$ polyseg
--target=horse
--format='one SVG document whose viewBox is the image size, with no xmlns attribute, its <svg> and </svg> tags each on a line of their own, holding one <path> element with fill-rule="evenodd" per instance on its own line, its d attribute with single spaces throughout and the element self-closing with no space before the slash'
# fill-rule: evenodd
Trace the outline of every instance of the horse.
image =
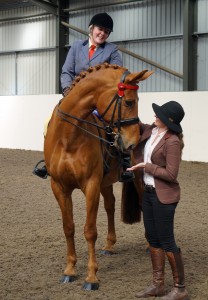
<svg viewBox="0 0 208 300">
<path fill-rule="evenodd" d="M 100 287 L 97 275 L 98 267 L 95 251 L 95 245 L 97 237 L 97 230 L 96 223 L 100 194 L 103 196 L 108 222 L 107 244 L 103 247 L 104 253 L 112 253 L 116 238 L 114 219 L 115 203 L 115 198 L 113 194 L 113 183 L 118 182 L 119 158 L 119 153 L 132 150 L 138 143 L 140 135 L 138 121 L 138 96 L 137 91 L 139 82 L 147 79 L 153 72 L 145 70 L 135 73 L 131 73 L 125 68 L 105 63 L 90 68 L 86 71 L 80 73 L 74 81 L 67 96 L 61 99 L 54 109 L 48 127 L 44 142 L 44 157 L 47 169 L 51 179 L 51 187 L 54 195 L 60 207 L 62 215 L 63 228 L 67 245 L 67 262 L 61 282 L 73 282 L 77 277 L 75 267 L 77 260 L 75 245 L 75 223 L 73 219 L 73 212 L 72 193 L 74 189 L 80 189 L 86 197 L 86 219 L 84 227 L 84 235 L 88 245 L 88 261 L 87 274 L 83 286 L 83 290 L 96 290 Z M 125 221 L 131 223 L 140 219 L 139 207 L 134 216 Z M 97 116 L 93 112 L 96 108 Z"/>
</svg>

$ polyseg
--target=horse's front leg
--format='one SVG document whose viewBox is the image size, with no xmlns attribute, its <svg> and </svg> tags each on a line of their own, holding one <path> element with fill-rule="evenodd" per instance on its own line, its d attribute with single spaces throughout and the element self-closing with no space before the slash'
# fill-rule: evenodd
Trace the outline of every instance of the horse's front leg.
<svg viewBox="0 0 208 300">
<path fill-rule="evenodd" d="M 92 184 L 88 184 L 89 188 L 85 191 L 86 201 L 86 222 L 84 228 L 84 233 L 86 240 L 88 243 L 88 255 L 89 253 L 88 262 L 88 273 L 84 284 L 83 289 L 88 290 L 97 290 L 99 287 L 99 281 L 96 275 L 98 269 L 98 265 L 96 260 L 95 249 L 95 245 L 97 238 L 97 229 L 96 224 L 98 208 L 99 204 L 100 192 L 100 187 L 99 183 L 92 182 L 94 183 Z"/>
<path fill-rule="evenodd" d="M 111 185 L 107 187 L 101 189 L 101 193 L 104 199 L 104 206 L 107 214 L 108 224 L 108 231 L 106 244 L 102 250 L 102 253 L 106 255 L 111 255 L 115 253 L 113 247 L 115 245 L 116 241 L 115 222 L 115 197 L 113 193 L 113 185 Z"/>
<path fill-rule="evenodd" d="M 66 194 L 65 194 L 58 184 L 56 184 L 52 179 L 51 183 L 54 194 L 57 200 L 61 210 L 62 215 L 63 229 L 65 234 L 67 245 L 67 263 L 66 268 L 65 268 L 63 277 L 61 278 L 61 282 L 65 283 L 74 281 L 76 278 L 75 266 L 77 261 L 77 257 L 76 255 L 74 238 L 75 228 L 73 218 L 73 209 L 72 204 L 71 191 Z"/>
</svg>

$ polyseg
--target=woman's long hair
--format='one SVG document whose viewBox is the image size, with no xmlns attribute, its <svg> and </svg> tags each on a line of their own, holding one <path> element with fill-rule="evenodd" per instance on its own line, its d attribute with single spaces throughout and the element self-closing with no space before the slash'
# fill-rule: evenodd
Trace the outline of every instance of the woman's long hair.
<svg viewBox="0 0 208 300">
<path fill-rule="evenodd" d="M 182 151 L 184 147 L 185 146 L 183 137 L 184 137 L 183 133 L 179 133 L 178 136 L 180 141 L 181 147 L 181 158 L 182 156 Z"/>
</svg>

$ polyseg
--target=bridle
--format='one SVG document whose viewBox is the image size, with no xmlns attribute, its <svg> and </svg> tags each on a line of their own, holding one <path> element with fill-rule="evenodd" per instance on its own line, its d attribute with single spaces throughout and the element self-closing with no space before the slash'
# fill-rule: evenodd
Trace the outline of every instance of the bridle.
<svg viewBox="0 0 208 300">
<path fill-rule="evenodd" d="M 71 115 L 61 110 L 59 106 L 61 101 L 57 107 L 57 115 L 63 120 L 69 123 L 82 130 L 104 142 L 111 146 L 115 146 L 115 141 L 117 146 L 121 145 L 121 139 L 120 135 L 121 127 L 139 123 L 139 118 L 121 119 L 121 102 L 124 95 L 124 90 L 138 90 L 138 85 L 128 85 L 124 83 L 126 76 L 131 73 L 127 69 L 123 74 L 119 83 L 118 84 L 118 90 L 106 109 L 99 118 L 103 121 L 103 126 L 101 126 L 92 122 L 85 120 L 79 118 Z M 112 142 L 112 138 L 110 141 L 101 137 L 96 135 L 82 127 L 72 122 L 70 119 L 74 119 L 83 123 L 91 125 L 97 128 L 105 131 L 107 135 L 110 135 L 114 137 Z M 110 122 L 107 123 L 104 119 L 104 117 L 114 103 L 113 111 Z M 116 109 L 118 106 L 118 116 L 117 120 L 114 120 L 115 116 Z M 117 127 L 117 134 L 112 130 Z"/>
</svg>

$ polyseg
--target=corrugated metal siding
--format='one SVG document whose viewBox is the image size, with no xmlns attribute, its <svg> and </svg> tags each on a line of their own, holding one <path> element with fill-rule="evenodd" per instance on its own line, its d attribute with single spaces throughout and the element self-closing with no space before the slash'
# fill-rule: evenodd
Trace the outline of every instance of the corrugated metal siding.
<svg viewBox="0 0 208 300">
<path fill-rule="evenodd" d="M 16 87 L 15 83 L 16 79 L 16 55 L 14 54 L 6 55 L 5 53 L 4 55 L 0 55 L 0 94 L 1 96 L 6 95 L 15 95 L 16 93 Z"/>
<path fill-rule="evenodd" d="M 55 65 L 56 59 L 55 55 L 56 37 L 56 20 L 54 16 L 48 15 L 46 16 L 40 16 L 32 18 L 20 20 L 8 21 L 0 24 L 0 66 L 3 65 L 4 74 L 0 76 L 0 95 L 7 95 L 44 94 L 55 93 L 55 72 L 56 70 Z M 45 12 L 37 7 L 28 8 L 11 10 L 0 12 L 0 17 L 3 19 L 37 14 Z M 4 85 L 7 88 L 3 88 Z"/>
<path fill-rule="evenodd" d="M 197 48 L 197 90 L 208 90 L 208 40 L 208 36 L 202 37 L 199 35 L 198 39 Z M 204 33 L 208 34 L 208 1 L 206 0 L 198 0 L 198 20 L 197 27 L 196 31 L 200 33 Z"/>
<path fill-rule="evenodd" d="M 153 61 L 178 73 L 183 74 L 183 0 L 145 0 L 133 2 L 126 4 L 120 4 L 98 8 L 84 9 L 69 13 L 69 23 L 83 30 L 87 31 L 89 22 L 92 16 L 97 13 L 105 11 L 111 15 L 114 21 L 114 32 L 109 36 L 109 41 L 113 41 L 132 52 Z M 16 93 L 25 94 L 54 93 L 55 87 L 55 77 L 60 75 L 55 73 L 55 69 L 56 55 L 55 51 L 56 41 L 56 18 L 50 15 L 27 19 L 4 22 L 0 22 L 0 67 L 3 71 L 0 75 L 0 95 L 11 95 Z M 183 80 L 142 61 L 126 54 L 122 53 L 124 66 L 132 72 L 144 69 L 154 69 L 156 74 L 141 85 L 141 91 L 181 91 L 183 88 Z M 208 36 L 199 36 L 197 42 L 197 50 L 198 90 L 208 90 Z M 208 0 L 197 0 L 198 20 L 196 31 L 204 33 L 208 32 Z M 45 13 L 45 11 L 37 7 L 20 8 L 6 11 L 0 11 L 0 20 L 3 19 Z M 81 6 L 98 5 L 97 0 L 69 0 L 69 8 L 77 8 Z M 69 32 L 69 46 L 76 40 L 88 38 L 86 36 L 70 29 Z M 110 0 L 102 0 L 102 3 L 109 3 Z"/>
<path fill-rule="evenodd" d="M 181 74 L 183 69 L 183 42 L 182 38 L 183 30 L 183 0 L 159 0 L 155 1 L 141 1 L 124 4 L 74 12 L 70 12 L 69 17 L 69 23 L 77 27 L 87 31 L 88 25 L 91 18 L 94 14 L 105 11 L 110 14 L 114 21 L 114 31 L 110 36 L 108 41 L 114 41 L 119 45 L 133 52 Z M 156 74 L 150 78 L 146 84 L 142 84 L 141 91 L 180 91 L 184 88 L 182 79 L 176 77 L 157 68 L 156 67 Z M 144 69 L 155 69 L 154 67 L 133 57 L 126 54 L 122 54 L 123 60 L 123 64 L 132 72 Z M 78 33 L 73 30 L 69 30 L 69 42 L 70 46 L 76 39 L 86 39 L 85 35 Z M 70 1 L 70 7 L 73 8 L 83 6 L 83 1 Z M 93 5 L 96 1 L 87 1 L 87 5 Z M 101 3 L 107 3 L 107 0 Z"/>
<path fill-rule="evenodd" d="M 182 52 L 183 54 L 182 44 L 180 39 L 175 39 L 167 41 L 161 41 L 163 40 L 137 43 L 131 43 L 125 46 L 127 49 L 144 57 L 150 58 L 152 60 L 168 68 L 176 71 L 182 74 L 183 63 Z M 155 70 L 155 74 L 148 79 L 148 80 L 141 84 L 141 91 L 147 91 L 145 92 L 154 91 L 169 91 L 182 90 L 183 83 L 181 79 L 175 76 L 148 64 L 137 59 L 135 59 L 126 54 L 123 54 L 123 61 L 125 66 L 128 66 L 131 72 L 135 72 L 138 70 L 148 69 L 149 70 Z"/>
<path fill-rule="evenodd" d="M 55 26 L 54 17 L 50 16 L 46 16 L 42 17 L 35 18 L 8 22 L 2 25 L 0 23 L 0 51 L 15 51 L 50 47 L 55 47 L 55 43 L 56 37 L 55 35 L 56 31 Z"/>
<path fill-rule="evenodd" d="M 29 53 L 22 53 L 18 55 L 17 64 L 17 95 L 34 94 L 55 94 L 55 78 L 56 74 L 55 69 L 55 51 L 41 51 L 43 52 Z"/>
</svg>

